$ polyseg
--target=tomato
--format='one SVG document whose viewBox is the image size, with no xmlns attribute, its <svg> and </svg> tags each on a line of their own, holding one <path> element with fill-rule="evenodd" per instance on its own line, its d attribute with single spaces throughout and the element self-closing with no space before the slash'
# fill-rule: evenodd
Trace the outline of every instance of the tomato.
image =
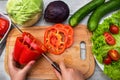
<svg viewBox="0 0 120 80">
<path fill-rule="evenodd" d="M 108 54 L 112 60 L 117 61 L 120 59 L 120 56 L 117 50 L 110 50 L 109 49 Z"/>
<path fill-rule="evenodd" d="M 67 48 L 71 46 L 73 42 L 73 30 L 71 26 L 67 25 L 59 24 L 57 24 L 53 26 L 57 27 L 55 28 L 61 29 L 66 31 L 67 33 L 68 38 L 66 46 Z"/>
<path fill-rule="evenodd" d="M 105 31 L 104 35 L 106 43 L 110 45 L 114 45 L 116 42 L 114 38 L 110 33 L 106 32 Z"/>
<path fill-rule="evenodd" d="M 49 50 L 47 51 L 54 54 L 60 54 L 64 51 L 66 47 L 67 40 L 68 36 L 67 38 L 67 32 L 66 34 L 65 30 L 59 29 L 58 31 L 58 29 L 54 27 L 51 27 L 47 29 L 44 36 L 44 43 L 45 47 Z"/>
<path fill-rule="evenodd" d="M 108 55 L 103 61 L 103 63 L 107 65 L 111 64 L 112 61 L 110 57 Z"/>
<path fill-rule="evenodd" d="M 5 18 L 0 18 L 0 35 L 4 35 L 7 30 L 9 26 L 9 24 L 8 20 L 4 19 Z"/>
<path fill-rule="evenodd" d="M 111 25 L 109 29 L 112 34 L 118 34 L 119 32 L 119 27 L 115 25 Z"/>
</svg>

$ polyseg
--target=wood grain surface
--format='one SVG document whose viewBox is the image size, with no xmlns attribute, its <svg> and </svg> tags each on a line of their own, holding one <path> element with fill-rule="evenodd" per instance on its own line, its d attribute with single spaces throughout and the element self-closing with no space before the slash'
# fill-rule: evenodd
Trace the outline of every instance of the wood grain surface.
<svg viewBox="0 0 120 80">
<path fill-rule="evenodd" d="M 72 67 L 77 69 L 81 71 L 84 75 L 86 79 L 90 77 L 94 72 L 95 67 L 95 63 L 94 58 L 92 54 L 92 49 L 91 51 L 92 44 L 90 40 L 90 38 L 92 34 L 88 31 L 86 26 L 84 25 L 78 25 L 78 26 L 74 28 L 74 42 L 72 46 L 64 51 L 64 53 L 60 55 L 54 55 L 49 53 L 45 54 L 48 56 L 54 61 L 58 63 L 62 60 L 63 61 L 64 61 L 66 66 L 68 67 Z M 33 79 L 38 80 L 38 79 L 45 80 L 57 80 L 57 78 L 53 71 L 53 68 L 47 60 L 42 56 L 37 61 L 29 72 L 28 77 L 31 80 Z M 6 55 L 5 53 L 4 63 L 6 71 L 9 75 L 8 62 L 8 56 L 13 50 L 16 38 L 16 37 L 21 36 L 21 34 L 18 30 L 14 29 L 9 33 L 7 40 L 6 47 Z M 38 27 L 22 28 L 23 31 L 25 31 L 29 32 L 39 40 L 41 40 L 43 43 L 44 38 L 44 34 L 45 30 L 47 27 L 48 26 L 36 26 Z M 80 44 L 83 40 L 86 44 L 86 59 L 84 60 L 81 59 L 80 48 Z"/>
</svg>

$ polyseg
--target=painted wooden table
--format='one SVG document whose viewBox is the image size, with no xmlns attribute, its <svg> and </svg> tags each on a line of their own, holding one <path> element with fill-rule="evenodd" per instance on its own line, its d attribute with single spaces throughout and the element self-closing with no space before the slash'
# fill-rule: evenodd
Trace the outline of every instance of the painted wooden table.
<svg viewBox="0 0 120 80">
<path fill-rule="evenodd" d="M 10 80 L 10 78 L 8 74 L 6 72 L 4 68 L 4 61 L 5 51 L 6 47 L 2 46 L 2 48 L 0 45 L 0 80 Z M 90 1 L 92 0 L 73 0 L 75 1 L 71 0 L 64 0 L 64 2 L 65 2 L 69 5 L 70 11 L 70 15 L 71 15 L 80 7 L 81 7 Z M 102 71 L 97 64 L 97 62 L 95 68 L 94 74 L 87 80 L 110 80 Z M 8 0 L 0 0 L 0 12 L 2 12 L 6 13 L 6 8 L 5 8 L 7 1 Z M 34 25 L 41 25 L 45 26 L 51 24 L 44 21 L 45 20 L 41 20 L 36 24 Z M 53 0 L 44 0 L 44 9 L 48 3 L 52 1 L 55 1 Z M 82 24 L 80 23 L 84 24 L 87 24 L 87 22 L 89 15 L 84 19 L 83 20 L 83 21 L 79 23 Z M 68 23 L 67 19 L 65 23 Z"/>
</svg>

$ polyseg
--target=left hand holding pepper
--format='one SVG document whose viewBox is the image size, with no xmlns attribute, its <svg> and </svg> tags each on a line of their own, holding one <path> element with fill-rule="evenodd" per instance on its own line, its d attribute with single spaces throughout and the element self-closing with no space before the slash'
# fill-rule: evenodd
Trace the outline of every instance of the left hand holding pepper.
<svg viewBox="0 0 120 80">
<path fill-rule="evenodd" d="M 34 60 L 30 61 L 25 67 L 21 69 L 17 67 L 16 66 L 15 62 L 13 58 L 13 53 L 10 53 L 9 55 L 8 64 L 9 72 L 11 79 L 12 80 L 17 80 L 15 79 L 20 80 L 25 80 L 26 78 L 26 76 L 28 72 L 31 68 L 32 66 L 35 62 Z"/>
</svg>

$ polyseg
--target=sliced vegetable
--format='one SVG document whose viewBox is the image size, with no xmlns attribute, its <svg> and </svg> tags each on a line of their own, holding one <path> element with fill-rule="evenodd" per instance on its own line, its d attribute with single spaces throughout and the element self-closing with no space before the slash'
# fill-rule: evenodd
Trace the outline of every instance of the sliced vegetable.
<svg viewBox="0 0 120 80">
<path fill-rule="evenodd" d="M 46 52 L 46 49 L 42 43 L 36 39 L 29 33 L 24 32 L 22 37 L 17 37 L 15 44 L 14 51 L 14 55 L 13 55 L 16 62 L 21 63 L 19 64 L 24 65 L 28 63 L 29 61 L 38 59 L 42 53 Z"/>
<path fill-rule="evenodd" d="M 110 57 L 108 55 L 103 61 L 103 63 L 107 65 L 111 64 L 112 61 Z"/>
<path fill-rule="evenodd" d="M 117 61 L 120 59 L 120 56 L 117 50 L 109 50 L 108 54 L 112 60 Z"/>
<path fill-rule="evenodd" d="M 112 24 L 112 26 L 111 24 L 109 29 L 112 34 L 118 34 L 119 32 L 119 27 L 115 25 Z"/>
<path fill-rule="evenodd" d="M 66 46 L 67 39 L 68 37 L 67 38 L 67 33 L 63 30 L 60 29 L 60 30 L 54 27 L 50 28 L 52 27 L 48 28 L 46 32 L 45 33 L 44 42 L 45 46 L 48 50 L 48 52 L 55 54 L 60 54 L 65 50 Z"/>
<path fill-rule="evenodd" d="M 67 33 L 68 38 L 66 48 L 67 46 L 67 48 L 71 46 L 73 42 L 73 30 L 71 26 L 67 25 L 59 24 L 54 25 L 56 28 L 61 29 L 66 31 Z"/>
<path fill-rule="evenodd" d="M 54 54 L 59 54 L 63 53 L 65 49 L 71 46 L 73 42 L 73 30 L 70 26 L 61 24 L 56 24 L 50 27 L 45 31 L 44 40 L 45 47 L 49 50 L 47 51 Z"/>
<path fill-rule="evenodd" d="M 88 29 L 91 31 L 95 31 L 98 26 L 98 24 L 101 18 L 106 14 L 113 11 L 114 10 L 120 9 L 120 0 L 111 0 L 105 3 L 100 6 L 93 12 L 88 21 L 88 25 L 87 23 L 88 27 Z"/>
<path fill-rule="evenodd" d="M 22 34 L 22 35 L 24 39 L 30 46 L 36 50 L 40 51 L 41 53 L 41 50 L 46 51 L 46 48 L 44 46 L 41 42 L 41 41 L 36 40 L 38 39 L 34 39 L 36 38 L 29 33 L 25 32 Z"/>
<path fill-rule="evenodd" d="M 111 64 L 113 59 L 113 61 L 118 61 L 120 58 L 120 56 L 117 50 L 112 49 L 108 51 L 107 56 L 107 57 L 103 59 L 103 63 L 107 65 Z"/>
<path fill-rule="evenodd" d="M 116 42 L 114 38 L 110 33 L 106 32 L 105 31 L 104 35 L 106 43 L 110 45 L 114 45 Z"/>
<path fill-rule="evenodd" d="M 9 26 L 9 21 L 3 18 L 0 18 L 0 35 L 2 35 L 3 36 L 6 32 Z"/>
</svg>

